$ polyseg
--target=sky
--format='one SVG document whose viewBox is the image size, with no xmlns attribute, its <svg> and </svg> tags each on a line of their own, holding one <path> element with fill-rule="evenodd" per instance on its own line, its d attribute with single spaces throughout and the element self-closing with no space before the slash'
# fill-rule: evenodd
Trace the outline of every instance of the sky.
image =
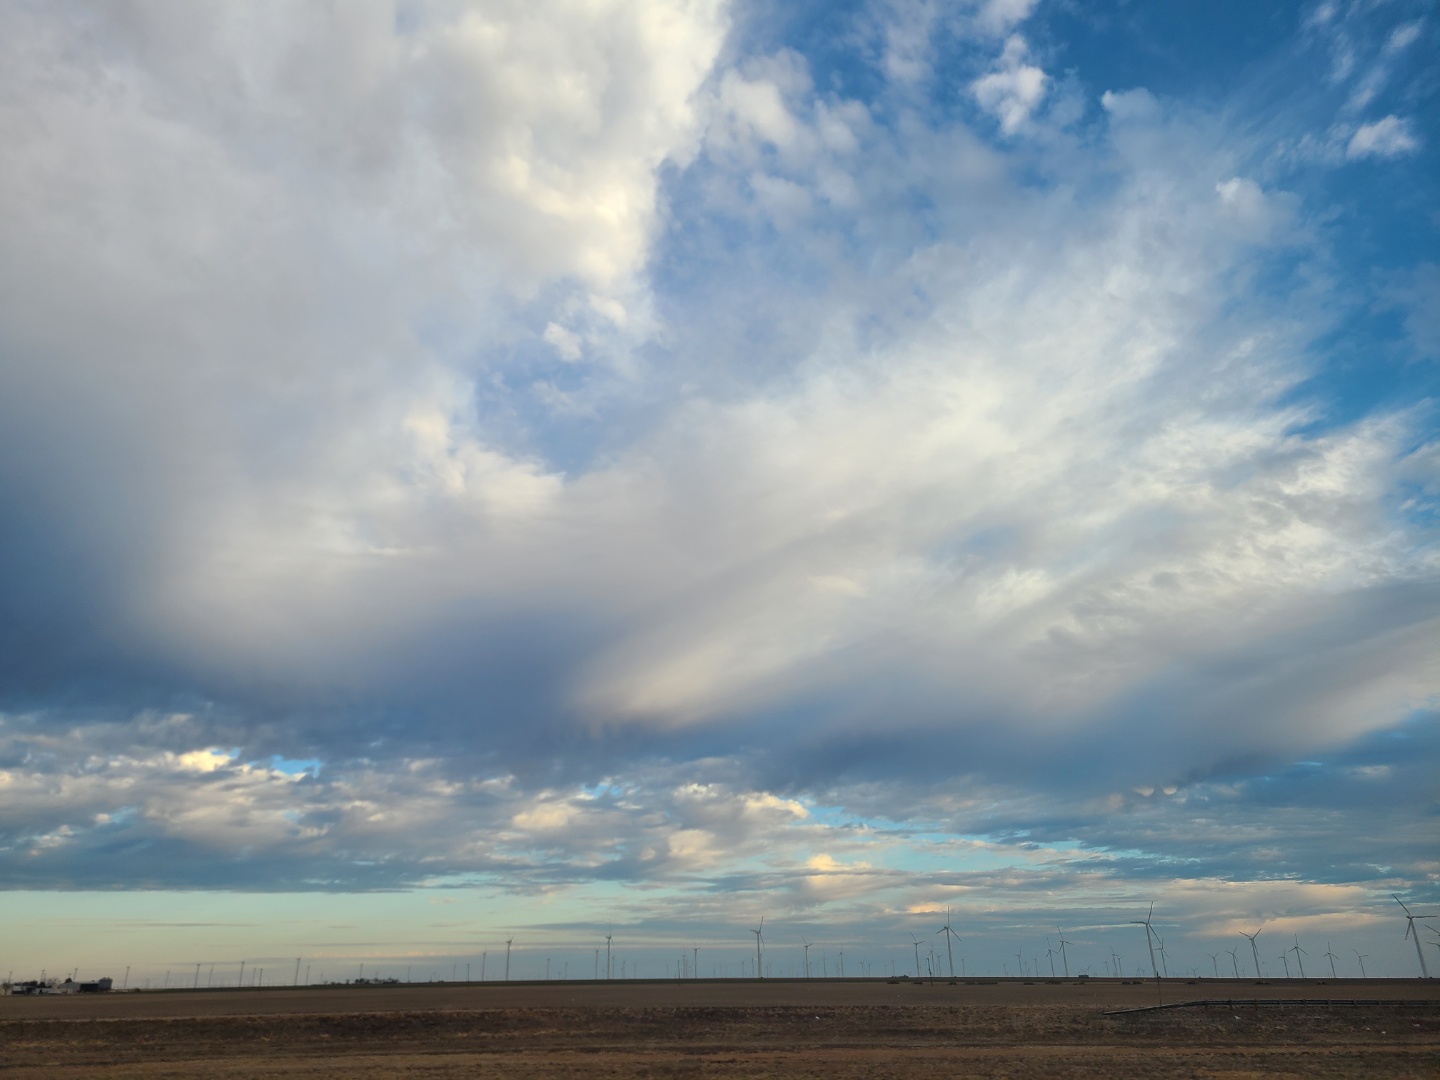
<svg viewBox="0 0 1440 1080">
<path fill-rule="evenodd" d="M 1266 975 L 1287 962 L 1373 975 L 1419 974 L 1399 905 L 1440 913 L 1440 16 L 1422 0 L 1149 4 L 1119 0 L 499 0 L 195 5 L 184 0 L 14 1 L 0 5 L 0 806 L 0 969 L 162 980 L 265 978 L 384 976 L 493 977 L 510 938 L 514 977 L 591 976 L 608 933 L 625 974 L 742 974 L 763 916 L 766 974 L 800 974 L 807 940 L 830 975 L 940 970 L 947 917 L 968 973 L 1134 969 L 1151 903 L 1171 974 L 1249 971 L 1256 927 Z"/>
</svg>

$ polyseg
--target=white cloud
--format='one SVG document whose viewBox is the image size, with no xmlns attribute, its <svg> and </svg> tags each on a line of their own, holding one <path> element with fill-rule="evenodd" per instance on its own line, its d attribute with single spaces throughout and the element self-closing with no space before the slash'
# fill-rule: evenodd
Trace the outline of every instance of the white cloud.
<svg viewBox="0 0 1440 1080">
<path fill-rule="evenodd" d="M 1007 40 L 996 69 L 971 83 L 971 91 L 981 106 L 998 118 L 1004 133 L 1013 134 L 1024 125 L 1044 97 L 1048 78 L 1041 68 L 1025 62 L 1029 47 L 1020 35 L 1013 35 Z"/>
<path fill-rule="evenodd" d="M 1401 51 L 1407 48 L 1417 40 L 1421 32 L 1423 21 L 1419 19 L 1397 26 L 1386 42 L 1386 51 L 1392 53 Z"/>
<path fill-rule="evenodd" d="M 948 36 L 987 43 L 1006 35 L 1029 16 L 1038 0 L 963 0 L 959 4 L 942 0 L 888 0 L 875 6 L 875 27 L 881 48 L 880 66 L 889 81 L 897 87 L 912 87 L 933 78 L 937 38 Z"/>
<path fill-rule="evenodd" d="M 1037 4 L 1039 0 L 987 0 L 981 9 L 978 19 L 980 25 L 996 35 L 1007 33 L 1015 26 L 1027 19 Z"/>
<path fill-rule="evenodd" d="M 563 360 L 574 362 L 580 360 L 583 354 L 582 341 L 579 335 L 556 323 L 552 322 L 547 324 L 543 334 L 543 339 L 553 347 Z"/>
<path fill-rule="evenodd" d="M 1102 95 L 1101 104 L 1111 116 L 1121 121 L 1147 120 L 1158 116 L 1160 112 L 1159 103 L 1149 91 L 1143 88 L 1137 88 L 1126 91 L 1105 91 Z"/>
<path fill-rule="evenodd" d="M 1408 120 L 1389 115 L 1380 120 L 1362 125 L 1354 132 L 1346 147 L 1346 158 L 1357 160 L 1369 157 L 1393 158 L 1414 152 L 1419 148 L 1419 139 L 1412 133 Z"/>
</svg>

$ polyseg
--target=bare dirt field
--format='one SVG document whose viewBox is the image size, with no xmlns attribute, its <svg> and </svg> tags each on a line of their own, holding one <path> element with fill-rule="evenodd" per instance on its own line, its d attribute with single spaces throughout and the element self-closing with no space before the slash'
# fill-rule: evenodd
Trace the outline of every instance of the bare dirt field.
<svg viewBox="0 0 1440 1080">
<path fill-rule="evenodd" d="M 1440 986 L 1416 981 L 1207 980 L 1166 982 L 1165 1000 L 1299 1000 L 1334 1004 L 1217 1006 L 1117 1015 L 1110 1011 L 1156 1002 L 1156 986 L 1101 980 L 890 983 L 884 980 L 552 983 L 202 991 L 0 999 L 1 1070 L 14 1077 L 361 1077 L 787 1077 L 1086 1077 L 1440 1077 Z M 1355 998 L 1379 1004 L 1341 1005 Z"/>
</svg>

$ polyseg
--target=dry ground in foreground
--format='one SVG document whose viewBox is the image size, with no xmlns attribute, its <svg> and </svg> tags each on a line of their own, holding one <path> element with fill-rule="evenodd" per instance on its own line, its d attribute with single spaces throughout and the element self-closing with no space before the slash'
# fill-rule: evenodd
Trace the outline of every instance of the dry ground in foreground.
<svg viewBox="0 0 1440 1080">
<path fill-rule="evenodd" d="M 859 1003 L 705 1004 L 698 989 L 685 1001 L 638 1005 L 593 995 L 583 1007 L 562 1006 L 563 989 L 546 987 L 553 1006 L 477 1007 L 463 997 L 447 1009 L 422 994 L 413 999 L 421 1008 L 356 1011 L 365 998 L 351 995 L 346 1009 L 262 1012 L 88 1019 L 46 1002 L 50 1018 L 22 1018 L 0 1003 L 1 1069 L 15 1077 L 115 1076 L 120 1077 L 311 1078 L 434 1077 L 827 1077 L 1097 1077 L 1440 1077 L 1440 1008 L 1392 1004 L 1359 1008 L 1214 1008 L 1107 1017 L 1102 1005 L 1054 1000 L 1029 1004 L 937 1003 L 896 998 Z M 313 1005 L 335 1004 L 334 991 L 314 994 Z M 1058 998 L 1064 991 L 1052 987 L 1043 997 Z"/>
</svg>

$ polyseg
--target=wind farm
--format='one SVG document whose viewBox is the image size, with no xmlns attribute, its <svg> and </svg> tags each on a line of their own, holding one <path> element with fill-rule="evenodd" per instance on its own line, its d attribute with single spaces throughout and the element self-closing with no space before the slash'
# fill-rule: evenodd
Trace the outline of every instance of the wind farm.
<svg viewBox="0 0 1440 1080">
<path fill-rule="evenodd" d="M 540 938 L 525 944 L 515 930 L 470 948 L 429 954 L 413 950 L 346 957 L 329 953 L 287 957 L 179 958 L 156 965 L 127 962 L 114 992 L 236 989 L 284 986 L 411 985 L 640 981 L 664 978 L 673 973 L 684 979 L 741 982 L 789 979 L 831 981 L 880 979 L 976 985 L 976 980 L 1070 981 L 1141 979 L 1158 984 L 1189 985 L 1247 979 L 1258 985 L 1277 977 L 1315 983 L 1299 933 L 1266 965 L 1257 943 L 1266 926 L 1236 931 L 1250 946 L 1253 972 L 1243 973 L 1238 951 L 1210 932 L 1188 932 L 1183 917 L 1164 917 L 1152 900 L 1139 917 L 1046 932 L 1043 923 L 1007 940 L 990 929 L 970 929 L 971 963 L 957 953 L 966 924 L 990 925 L 951 907 L 935 913 L 939 929 L 917 928 L 900 940 L 875 942 L 856 932 L 828 932 L 829 943 L 815 939 L 828 928 L 809 919 L 795 923 L 760 914 L 753 925 L 736 927 L 730 939 L 678 928 L 664 940 L 642 925 L 625 926 L 621 934 L 629 944 L 620 948 L 615 926 L 599 927 L 589 939 L 530 930 Z M 1422 981 L 1430 979 L 1424 948 L 1440 946 L 1440 929 L 1428 924 L 1436 915 L 1412 909 L 1397 897 L 1404 921 L 1396 929 L 1407 948 L 1415 948 Z M 1331 982 L 1372 978 L 1365 964 L 1373 955 L 1350 946 L 1351 968 L 1328 938 L 1322 959 Z M 53 989 L 78 980 L 79 965 L 28 981 L 29 986 Z M 1140 963 L 1128 962 L 1121 948 L 1135 925 L 1144 932 L 1147 947 Z M 500 971 L 492 976 L 487 954 L 503 944 L 505 952 Z M 1396 978 L 1404 952 L 1390 952 L 1385 978 Z M 1170 975 L 1172 958 L 1187 977 Z M 1230 956 L 1229 973 L 1222 974 L 1222 954 Z M 12 974 L 0 987 L 19 986 Z M 288 975 L 266 977 L 278 967 Z"/>
<path fill-rule="evenodd" d="M 287 978 L 266 981 L 264 971 L 283 962 L 271 956 L 177 964 L 159 981 L 127 971 L 119 987 L 75 993 L 77 972 L 7 985 L 0 1003 L 0 1032 L 23 1067 L 122 1059 L 127 1045 L 143 1044 L 149 1066 L 220 1072 L 242 1063 L 275 1076 L 342 1077 L 362 1061 L 390 1072 L 412 1070 L 423 1054 L 426 1072 L 443 1077 L 522 1067 L 585 1076 L 645 1074 L 679 1054 L 720 1070 L 766 1068 L 775 1077 L 802 1076 L 814 1061 L 824 1062 L 827 1075 L 858 1078 L 883 1060 L 914 1075 L 976 1074 L 1004 1061 L 1007 1076 L 1051 1075 L 1069 1055 L 1080 1055 L 1097 1078 L 1137 1067 L 1142 1041 L 1148 1075 L 1179 1077 L 1196 1066 L 1286 1051 L 1288 1067 L 1316 1069 L 1343 1053 L 1357 1076 L 1395 1076 L 1440 1057 L 1440 979 L 1369 977 L 1356 949 L 1358 975 L 1342 972 L 1332 941 L 1326 941 L 1327 979 L 1304 974 L 1305 951 L 1296 932 L 1275 960 L 1286 976 L 1241 977 L 1237 948 L 1228 948 L 1232 975 L 1221 976 L 1218 947 L 1197 952 L 1211 960 L 1210 974 L 1168 975 L 1165 958 L 1182 929 L 1151 901 L 1141 918 L 1039 934 L 1017 943 L 1001 974 L 959 970 L 954 953 L 966 914 L 947 907 L 935 932 L 915 932 L 879 951 L 862 940 L 816 941 L 814 924 L 792 927 L 765 914 L 735 928 L 733 940 L 688 937 L 675 950 L 617 943 L 644 941 L 643 927 L 602 927 L 576 948 L 507 931 L 504 970 L 492 980 L 469 956 L 381 958 L 346 963 L 328 955 L 285 958 Z M 1146 966 L 1127 974 L 1117 944 L 1138 925 L 1147 937 Z M 1405 908 L 1407 934 L 1431 916 Z M 1260 930 L 1242 932 L 1258 964 Z M 811 953 L 822 949 L 818 973 Z"/>
</svg>

